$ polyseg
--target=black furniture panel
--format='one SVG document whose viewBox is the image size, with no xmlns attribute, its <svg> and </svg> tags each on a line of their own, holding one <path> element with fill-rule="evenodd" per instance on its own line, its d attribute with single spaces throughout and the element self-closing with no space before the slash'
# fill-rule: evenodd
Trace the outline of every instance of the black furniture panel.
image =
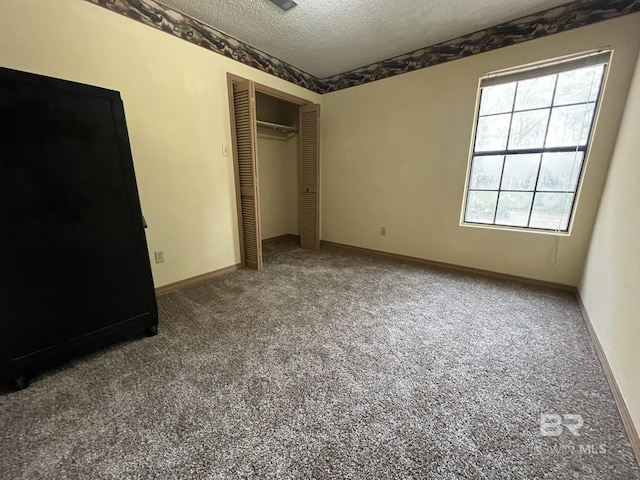
<svg viewBox="0 0 640 480">
<path fill-rule="evenodd" d="M 157 308 L 123 106 L 118 92 L 62 80 L 0 68 L 0 217 L 2 228 L 0 239 L 0 378 L 13 381 L 31 375 L 55 362 L 143 330 L 153 334 L 157 328 Z"/>
</svg>

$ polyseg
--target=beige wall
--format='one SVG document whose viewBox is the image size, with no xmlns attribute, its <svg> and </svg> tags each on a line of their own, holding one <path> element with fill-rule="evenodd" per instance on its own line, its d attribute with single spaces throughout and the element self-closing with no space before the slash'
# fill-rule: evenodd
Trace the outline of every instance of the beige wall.
<svg viewBox="0 0 640 480">
<path fill-rule="evenodd" d="M 299 235 L 298 142 L 297 136 L 285 141 L 258 136 L 258 157 L 261 227 L 263 240 L 287 234 Z"/>
<path fill-rule="evenodd" d="M 640 61 L 639 57 L 631 90 L 620 129 L 596 222 L 583 276 L 579 286 L 580 293 L 593 325 L 628 407 L 637 430 L 640 431 L 640 215 L 640 137 L 638 129 L 640 125 Z"/>
<path fill-rule="evenodd" d="M 226 71 L 318 103 L 321 96 L 82 0 L 1 0 L 0 5 L 0 65 L 8 67 L 104 87 L 120 91 L 123 98 L 143 211 L 148 222 L 147 237 L 150 251 L 164 250 L 166 263 L 152 266 L 156 287 L 238 263 L 239 255 L 235 192 L 232 156 L 222 156 L 222 144 L 231 145 Z"/>
<path fill-rule="evenodd" d="M 225 72 L 230 72 L 323 105 L 322 146 L 322 239 L 562 283 L 576 284 L 582 269 L 597 206 L 640 41 L 639 13 L 630 16 L 321 96 L 81 0 L 5 0 L 0 3 L 0 65 L 120 90 L 124 101 L 143 210 L 149 224 L 147 235 L 150 250 L 164 250 L 166 263 L 152 266 L 157 287 L 239 262 L 238 239 L 232 157 L 221 156 L 222 144 L 231 144 Z M 478 78 L 484 72 L 608 45 L 616 50 L 572 236 L 560 238 L 557 263 L 550 263 L 555 241 L 551 235 L 462 227 L 458 225 L 466 173 Z M 378 235 L 381 225 L 387 226 L 387 237 Z"/>
<path fill-rule="evenodd" d="M 323 96 L 322 153 L 322 239 L 379 250 L 571 285 L 577 285 L 583 265 L 602 187 L 640 42 L 640 13 L 606 22 L 329 94 Z M 545 234 L 459 226 L 479 77 L 486 72 L 606 46 L 615 47 L 615 53 L 572 234 L 559 240 L 557 263 L 551 263 L 556 237 Z M 387 227 L 387 237 L 379 235 L 382 225 Z"/>
</svg>

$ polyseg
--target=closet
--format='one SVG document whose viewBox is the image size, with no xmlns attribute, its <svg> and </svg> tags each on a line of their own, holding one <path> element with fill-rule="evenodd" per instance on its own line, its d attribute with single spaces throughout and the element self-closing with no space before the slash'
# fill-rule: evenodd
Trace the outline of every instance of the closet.
<svg viewBox="0 0 640 480">
<path fill-rule="evenodd" d="M 312 250 L 319 250 L 319 144 L 320 106 L 301 99 L 232 75 L 228 75 L 231 122 L 237 197 L 239 237 L 242 264 L 258 270 L 262 268 L 262 240 L 292 234 L 300 237 L 300 247 Z"/>
<path fill-rule="evenodd" d="M 260 206 L 261 237 L 262 241 L 290 234 L 299 236 L 300 224 L 298 141 L 298 107 L 299 106 L 256 91 L 257 135 L 257 154 Z"/>
</svg>

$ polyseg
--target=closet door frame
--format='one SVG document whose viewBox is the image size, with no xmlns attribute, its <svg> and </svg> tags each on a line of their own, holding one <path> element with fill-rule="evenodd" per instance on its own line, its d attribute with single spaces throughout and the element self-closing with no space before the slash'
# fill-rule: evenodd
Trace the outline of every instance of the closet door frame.
<svg viewBox="0 0 640 480">
<path fill-rule="evenodd" d="M 234 92 L 233 85 L 250 80 L 227 72 L 227 79 L 229 106 L 231 133 L 233 149 L 234 176 L 235 178 L 238 233 L 240 250 L 241 264 L 244 268 L 246 266 L 243 233 L 243 226 L 241 197 L 236 142 L 234 99 Z M 313 104 L 313 102 L 252 81 L 256 93 L 261 93 L 300 106 Z M 260 209 L 259 196 L 259 180 L 256 197 L 256 209 Z"/>
</svg>

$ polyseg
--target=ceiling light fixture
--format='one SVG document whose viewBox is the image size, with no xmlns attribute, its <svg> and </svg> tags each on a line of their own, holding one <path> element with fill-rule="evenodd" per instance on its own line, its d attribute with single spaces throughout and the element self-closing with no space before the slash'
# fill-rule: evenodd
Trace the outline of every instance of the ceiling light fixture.
<svg viewBox="0 0 640 480">
<path fill-rule="evenodd" d="M 293 7 L 298 6 L 296 2 L 292 0 L 270 0 L 271 2 L 280 8 L 285 11 L 287 11 L 293 8 Z"/>
</svg>

